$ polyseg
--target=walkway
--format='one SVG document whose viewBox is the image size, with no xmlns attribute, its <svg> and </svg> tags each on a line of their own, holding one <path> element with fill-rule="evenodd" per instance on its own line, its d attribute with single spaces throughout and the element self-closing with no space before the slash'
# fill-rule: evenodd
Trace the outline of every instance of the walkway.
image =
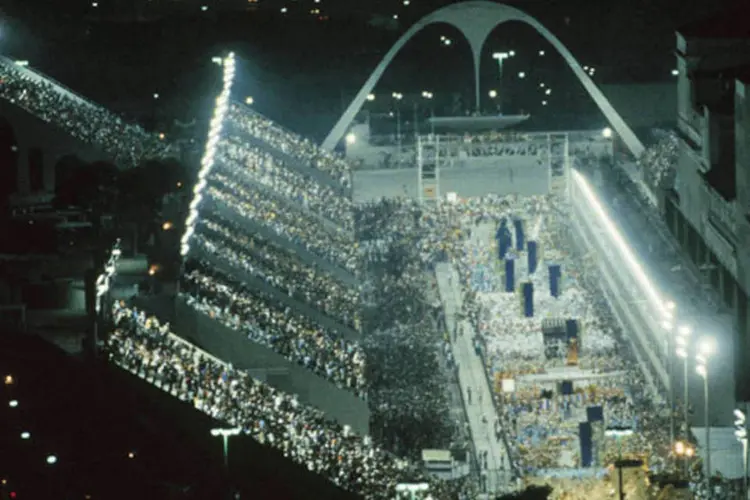
<svg viewBox="0 0 750 500">
<path fill-rule="evenodd" d="M 495 426 L 496 416 L 492 399 L 492 393 L 486 378 L 481 358 L 475 353 L 472 341 L 474 330 L 467 320 L 462 321 L 463 334 L 454 339 L 453 332 L 457 313 L 460 309 L 462 302 L 461 292 L 458 286 L 458 277 L 452 265 L 447 263 L 440 263 L 436 272 L 441 299 L 444 305 L 447 323 L 451 332 L 451 343 L 454 355 L 459 367 L 459 378 L 472 436 L 478 455 L 482 455 L 487 451 L 487 465 L 486 469 L 487 483 L 487 492 L 506 491 L 510 477 L 510 465 L 502 439 L 498 440 L 495 435 Z M 471 395 L 469 399 L 469 388 Z"/>
</svg>

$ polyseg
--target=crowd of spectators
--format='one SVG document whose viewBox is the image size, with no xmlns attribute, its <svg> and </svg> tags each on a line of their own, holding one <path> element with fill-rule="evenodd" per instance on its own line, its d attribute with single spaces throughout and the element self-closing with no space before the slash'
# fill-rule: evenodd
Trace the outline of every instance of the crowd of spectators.
<svg viewBox="0 0 750 500">
<path fill-rule="evenodd" d="M 39 74 L 5 60 L 0 60 L 0 97 L 24 109 L 38 118 L 64 130 L 74 137 L 84 142 L 95 146 L 111 157 L 115 164 L 123 168 L 133 167 L 150 158 L 164 158 L 173 154 L 169 145 L 157 135 L 148 132 L 137 125 L 128 123 L 114 113 L 72 94 L 66 89 L 62 89 L 55 83 L 47 81 Z"/>
<path fill-rule="evenodd" d="M 214 168 L 220 169 L 240 182 L 247 183 L 257 183 L 285 196 L 294 202 L 330 221 L 334 222 L 350 232 L 353 228 L 352 212 L 353 206 L 351 200 L 346 193 L 342 193 L 325 184 L 320 183 L 285 164 L 283 160 L 250 143 L 242 141 L 235 136 L 231 136 L 221 141 L 217 150 L 217 164 Z"/>
<path fill-rule="evenodd" d="M 217 320 L 226 326 L 244 333 L 250 341 L 269 347 L 295 362 L 326 378 L 338 386 L 351 391 L 362 397 L 366 397 L 365 357 L 358 343 L 346 340 L 342 337 L 261 291 L 245 286 L 242 282 L 213 269 L 208 263 L 191 261 L 186 268 L 181 289 L 189 305 Z"/>
<path fill-rule="evenodd" d="M 160 324 L 156 318 L 149 318 L 142 312 L 115 302 L 113 312 L 116 327 L 107 340 L 108 354 L 110 361 L 156 385 L 174 396 L 191 403 L 196 409 L 230 425 L 241 427 L 243 432 L 265 445 L 277 449 L 290 459 L 345 489 L 374 500 L 400 498 L 395 486 L 402 483 L 429 483 L 429 489 L 421 494 L 421 498 L 448 500 L 467 498 L 462 492 L 463 482 L 444 482 L 433 479 L 405 460 L 400 459 L 382 449 L 369 438 L 355 435 L 349 429 L 327 419 L 323 413 L 300 403 L 294 395 L 285 394 L 210 356 L 171 333 L 169 324 Z"/>
<path fill-rule="evenodd" d="M 269 229 L 276 234 L 302 246 L 315 255 L 357 276 L 359 266 L 357 248 L 350 233 L 325 226 L 316 218 L 300 209 L 294 209 L 269 192 L 247 189 L 240 183 L 217 172 L 212 174 L 206 194 L 239 216 Z"/>
<path fill-rule="evenodd" d="M 347 188 L 351 187 L 350 166 L 345 160 L 334 153 L 322 149 L 312 141 L 304 138 L 284 129 L 277 124 L 248 107 L 234 103 L 230 105 L 227 118 L 230 126 L 263 142 L 310 167 L 327 173 L 339 182 L 342 187 Z"/>
<path fill-rule="evenodd" d="M 302 263 L 296 255 L 288 249 L 269 240 L 264 240 L 256 234 L 245 232 L 235 224 L 214 214 L 199 221 L 196 242 L 207 254 L 224 261 L 261 279 L 270 285 L 281 290 L 290 297 L 309 305 L 346 326 L 359 330 L 359 288 L 341 283 L 325 271 L 311 264 Z"/>
<path fill-rule="evenodd" d="M 652 188 L 661 189 L 667 188 L 673 186 L 675 182 L 677 166 L 679 140 L 673 132 L 659 131 L 655 133 L 657 139 L 656 143 L 646 149 L 642 155 L 638 160 L 638 165 L 646 183 Z"/>
</svg>

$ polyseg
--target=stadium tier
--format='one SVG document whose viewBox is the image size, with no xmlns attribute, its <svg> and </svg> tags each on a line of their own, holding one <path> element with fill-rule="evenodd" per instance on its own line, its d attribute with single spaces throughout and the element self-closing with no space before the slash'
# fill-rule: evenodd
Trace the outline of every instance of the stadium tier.
<svg viewBox="0 0 750 500">
<path fill-rule="evenodd" d="M 21 108 L 45 122 L 64 130 L 77 139 L 94 146 L 110 157 L 115 164 L 121 168 L 133 167 L 150 158 L 165 158 L 177 155 L 171 146 L 156 134 L 150 133 L 135 124 L 128 123 L 115 114 L 76 94 L 40 73 L 0 56 L 0 97 Z"/>
</svg>

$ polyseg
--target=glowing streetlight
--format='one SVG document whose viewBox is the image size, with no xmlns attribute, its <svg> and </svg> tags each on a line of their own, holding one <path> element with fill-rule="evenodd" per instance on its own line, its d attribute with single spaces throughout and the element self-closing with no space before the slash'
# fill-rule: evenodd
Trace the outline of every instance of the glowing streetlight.
<svg viewBox="0 0 750 500">
<path fill-rule="evenodd" d="M 346 137 L 346 141 L 347 145 L 352 145 L 356 143 L 356 135 L 353 133 L 348 133 Z"/>
<path fill-rule="evenodd" d="M 250 96 L 248 96 L 247 98 L 246 96 L 245 103 L 247 105 L 253 105 L 254 103 L 254 98 Z"/>
<path fill-rule="evenodd" d="M 373 102 L 376 98 L 375 94 L 371 93 L 367 95 L 367 101 Z"/>
<path fill-rule="evenodd" d="M 605 127 L 602 132 L 602 136 L 607 139 L 608 139 L 612 138 L 613 132 L 611 128 L 609 127 Z"/>
<path fill-rule="evenodd" d="M 714 339 L 709 337 L 703 337 L 698 344 L 698 352 L 696 356 L 697 365 L 696 370 L 703 380 L 704 390 L 704 414 L 705 436 L 706 445 L 705 446 L 705 476 L 707 485 L 710 489 L 711 465 L 711 440 L 709 414 L 709 406 L 710 402 L 709 391 L 709 382 L 708 359 L 715 351 L 716 344 Z"/>
<path fill-rule="evenodd" d="M 55 455 L 51 454 L 46 457 L 46 460 L 47 464 L 52 465 L 57 463 L 58 459 Z"/>
</svg>

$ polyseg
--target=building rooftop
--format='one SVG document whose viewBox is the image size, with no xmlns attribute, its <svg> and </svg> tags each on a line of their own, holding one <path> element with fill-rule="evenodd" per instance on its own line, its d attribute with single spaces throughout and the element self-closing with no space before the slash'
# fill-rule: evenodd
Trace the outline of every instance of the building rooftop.
<svg viewBox="0 0 750 500">
<path fill-rule="evenodd" d="M 746 38 L 750 39 L 750 23 L 748 23 L 748 16 L 750 16 L 750 6 L 744 6 L 715 14 L 714 16 L 689 23 L 679 28 L 678 33 L 687 38 L 731 39 L 742 39 Z"/>
</svg>

